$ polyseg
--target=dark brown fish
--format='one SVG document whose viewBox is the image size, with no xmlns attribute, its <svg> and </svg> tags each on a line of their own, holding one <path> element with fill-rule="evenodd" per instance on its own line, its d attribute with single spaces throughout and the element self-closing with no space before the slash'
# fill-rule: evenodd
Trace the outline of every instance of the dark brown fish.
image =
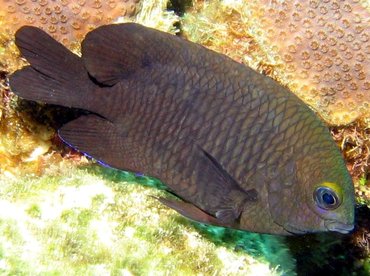
<svg viewBox="0 0 370 276">
<path fill-rule="evenodd" d="M 30 65 L 14 73 L 10 79 L 11 88 L 20 98 L 88 110 L 92 113 L 67 123 L 59 131 L 59 135 L 66 143 L 92 157 L 116 168 L 142 173 L 159 178 L 168 185 L 169 189 L 185 201 L 175 201 L 162 198 L 161 202 L 194 220 L 207 223 L 258 232 L 280 234 L 332 231 L 346 233 L 354 228 L 354 195 L 353 184 L 337 147 L 333 141 L 327 128 L 311 110 L 293 94 L 268 77 L 259 74 L 227 57 L 172 35 L 131 23 L 103 26 L 89 33 L 82 44 L 82 57 L 76 56 L 40 29 L 24 26 L 16 33 L 16 44 Z"/>
</svg>

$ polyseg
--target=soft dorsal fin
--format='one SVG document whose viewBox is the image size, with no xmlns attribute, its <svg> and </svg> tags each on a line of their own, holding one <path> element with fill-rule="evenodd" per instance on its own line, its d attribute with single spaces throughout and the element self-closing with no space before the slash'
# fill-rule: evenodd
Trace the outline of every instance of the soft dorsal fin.
<svg viewBox="0 0 370 276">
<path fill-rule="evenodd" d="M 226 58 L 221 55 L 212 55 L 212 58 L 200 60 L 198 52 L 201 51 L 203 56 L 210 52 L 202 46 L 185 40 L 179 37 L 137 24 L 133 23 L 125 23 L 102 26 L 88 33 L 82 44 L 82 57 L 89 74 L 93 77 L 100 83 L 104 85 L 113 85 L 123 79 L 128 78 L 131 74 L 136 73 L 142 68 L 160 63 L 165 64 L 173 63 L 185 65 L 191 64 L 194 65 L 200 64 L 204 67 L 207 66 L 204 61 L 216 63 Z"/>
</svg>

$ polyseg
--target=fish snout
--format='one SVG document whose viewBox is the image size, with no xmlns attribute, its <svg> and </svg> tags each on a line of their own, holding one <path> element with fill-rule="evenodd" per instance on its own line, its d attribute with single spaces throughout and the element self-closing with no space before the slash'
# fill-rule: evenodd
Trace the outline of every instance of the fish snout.
<svg viewBox="0 0 370 276">
<path fill-rule="evenodd" d="M 351 223 L 351 224 L 341 222 L 333 220 L 326 220 L 324 224 L 327 230 L 332 231 L 338 232 L 343 234 L 347 234 L 348 233 L 354 229 L 354 224 Z"/>
</svg>

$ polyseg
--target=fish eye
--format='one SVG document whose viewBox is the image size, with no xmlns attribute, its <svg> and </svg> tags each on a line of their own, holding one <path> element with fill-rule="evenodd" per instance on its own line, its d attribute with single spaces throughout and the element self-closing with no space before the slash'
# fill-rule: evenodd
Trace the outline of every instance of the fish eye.
<svg viewBox="0 0 370 276">
<path fill-rule="evenodd" d="M 316 203 L 319 207 L 323 209 L 330 210 L 337 208 L 340 204 L 341 203 L 338 196 L 337 195 L 331 188 L 327 187 L 318 187 L 314 192 L 314 199 Z"/>
</svg>

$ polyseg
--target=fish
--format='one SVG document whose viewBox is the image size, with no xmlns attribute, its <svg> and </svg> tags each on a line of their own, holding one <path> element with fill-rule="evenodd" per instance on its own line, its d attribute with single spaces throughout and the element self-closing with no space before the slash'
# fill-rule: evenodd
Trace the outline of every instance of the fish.
<svg viewBox="0 0 370 276">
<path fill-rule="evenodd" d="M 81 44 L 81 56 L 76 55 L 39 28 L 24 25 L 15 33 L 15 44 L 29 64 L 8 77 L 11 90 L 20 97 L 27 100 L 85 110 L 86 114 L 66 123 L 57 131 L 60 138 L 69 146 L 110 167 L 158 178 L 176 198 L 163 196 L 157 200 L 182 215 L 196 222 L 254 232 L 281 235 L 294 235 L 321 232 L 349 233 L 354 227 L 354 189 L 352 180 L 339 149 L 333 140 L 327 127 L 315 112 L 290 91 L 275 81 L 228 57 L 176 36 L 134 23 L 125 23 L 101 26 L 88 33 Z"/>
</svg>

